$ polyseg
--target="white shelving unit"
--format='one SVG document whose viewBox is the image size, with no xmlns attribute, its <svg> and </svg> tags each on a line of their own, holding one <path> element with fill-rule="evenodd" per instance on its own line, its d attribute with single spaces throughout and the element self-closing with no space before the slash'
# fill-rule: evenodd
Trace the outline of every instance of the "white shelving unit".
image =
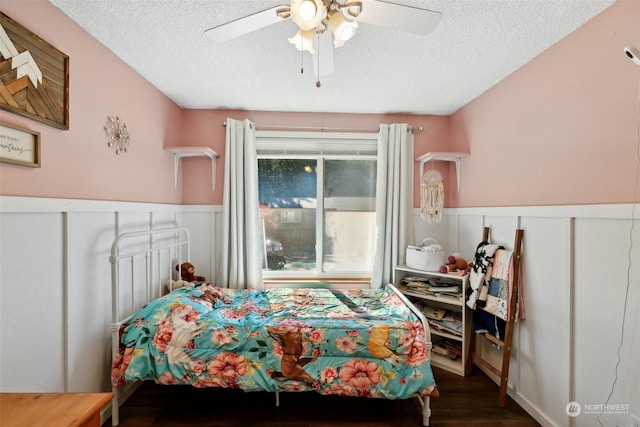
<svg viewBox="0 0 640 427">
<path fill-rule="evenodd" d="M 210 157 L 212 164 L 212 189 L 215 190 L 216 182 L 216 160 L 219 156 L 217 152 L 208 147 L 168 147 L 163 149 L 174 154 L 174 184 L 176 188 L 177 186 L 180 160 L 185 157 Z"/>
<path fill-rule="evenodd" d="M 436 272 L 429 272 L 410 268 L 406 266 L 395 266 L 394 271 L 394 285 L 413 302 L 435 308 L 443 309 L 459 313 L 462 323 L 462 336 L 440 331 L 431 326 L 431 340 L 435 346 L 444 339 L 459 343 L 461 350 L 461 355 L 458 359 L 452 360 L 443 355 L 431 352 L 433 365 L 464 377 L 469 339 L 471 331 L 471 321 L 470 312 L 465 305 L 468 275 L 461 276 L 456 273 L 445 274 Z M 433 295 L 407 290 L 400 286 L 401 281 L 407 277 L 436 278 L 444 280 L 453 284 L 460 284 L 462 292 L 460 298 L 443 295 Z"/>
<path fill-rule="evenodd" d="M 468 155 L 468 153 L 454 152 L 429 152 L 422 155 L 415 160 L 420 163 L 420 176 L 422 176 L 424 172 L 424 165 L 429 161 L 449 161 L 454 162 L 456 167 L 457 186 L 458 192 L 460 185 L 460 172 L 461 170 L 460 159 Z"/>
</svg>

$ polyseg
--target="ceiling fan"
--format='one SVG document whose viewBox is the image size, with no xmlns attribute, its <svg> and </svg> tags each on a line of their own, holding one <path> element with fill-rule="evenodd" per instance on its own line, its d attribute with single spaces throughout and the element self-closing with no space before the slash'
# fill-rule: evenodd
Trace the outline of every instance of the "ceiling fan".
<svg viewBox="0 0 640 427">
<path fill-rule="evenodd" d="M 301 51 L 307 51 L 312 55 L 314 72 L 317 81 L 315 86 L 320 87 L 319 77 L 332 73 L 334 69 L 333 56 L 333 48 L 340 47 L 355 34 L 359 22 L 384 27 L 392 28 L 421 35 L 429 35 L 435 28 L 441 19 L 441 13 L 425 9 L 391 3 L 379 0 L 291 0 L 290 4 L 273 7 L 206 30 L 204 35 L 217 42 L 229 40 L 290 18 L 299 28 L 296 34 L 287 40 Z M 319 60 L 319 51 L 322 55 L 322 61 Z"/>
</svg>

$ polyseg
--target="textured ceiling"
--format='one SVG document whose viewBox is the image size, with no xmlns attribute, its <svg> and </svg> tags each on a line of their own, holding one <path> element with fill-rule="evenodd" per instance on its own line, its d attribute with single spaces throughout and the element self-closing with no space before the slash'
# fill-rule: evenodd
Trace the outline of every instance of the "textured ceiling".
<svg viewBox="0 0 640 427">
<path fill-rule="evenodd" d="M 615 2 L 611 0 L 393 0 L 389 2 L 442 12 L 442 21 L 429 36 L 419 36 L 391 29 L 361 23 L 355 36 L 342 47 L 334 50 L 335 72 L 322 78 L 322 86 L 316 89 L 310 56 L 304 57 L 305 73 L 300 74 L 301 54 L 287 41 L 298 29 L 290 19 L 225 42 L 213 42 L 202 34 L 207 29 L 286 2 L 279 0 L 49 0 L 57 7 L 180 106 L 190 109 L 234 109 L 282 111 L 377 113 L 451 114 L 493 86 Z"/>
</svg>

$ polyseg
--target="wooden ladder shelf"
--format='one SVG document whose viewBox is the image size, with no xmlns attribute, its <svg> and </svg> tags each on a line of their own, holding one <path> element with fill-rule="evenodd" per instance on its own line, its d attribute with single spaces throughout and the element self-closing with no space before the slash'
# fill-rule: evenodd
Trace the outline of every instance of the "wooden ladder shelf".
<svg viewBox="0 0 640 427">
<path fill-rule="evenodd" d="M 513 345 L 513 338 L 514 324 L 516 320 L 517 312 L 516 308 L 518 297 L 521 263 L 521 250 L 523 235 L 523 229 L 516 229 L 513 251 L 513 274 L 512 295 L 508 302 L 509 306 L 508 317 L 506 321 L 504 341 L 499 339 L 487 332 L 483 334 L 472 334 L 469 345 L 469 351 L 465 368 L 466 375 L 470 374 L 474 363 L 482 369 L 488 370 L 500 378 L 498 404 L 501 407 L 505 407 L 507 402 L 507 387 L 511 353 Z M 501 369 L 498 369 L 476 354 L 476 335 L 481 336 L 498 346 L 502 351 L 502 360 Z M 483 232 L 483 242 L 489 242 L 489 227 L 484 227 Z"/>
</svg>

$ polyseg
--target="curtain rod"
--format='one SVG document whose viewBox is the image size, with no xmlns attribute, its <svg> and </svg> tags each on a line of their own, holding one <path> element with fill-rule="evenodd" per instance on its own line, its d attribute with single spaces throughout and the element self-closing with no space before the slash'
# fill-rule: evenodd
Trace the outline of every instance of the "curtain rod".
<svg viewBox="0 0 640 427">
<path fill-rule="evenodd" d="M 302 126 L 273 125 L 256 125 L 256 129 L 285 129 L 298 130 L 321 131 L 331 131 L 335 132 L 339 131 L 364 132 L 377 133 L 379 129 L 362 128 L 340 127 L 324 127 Z M 423 132 L 424 128 L 422 125 L 416 128 L 409 126 L 408 130 L 411 132 Z M 227 123 L 225 120 L 222 124 L 226 127 Z"/>
</svg>

